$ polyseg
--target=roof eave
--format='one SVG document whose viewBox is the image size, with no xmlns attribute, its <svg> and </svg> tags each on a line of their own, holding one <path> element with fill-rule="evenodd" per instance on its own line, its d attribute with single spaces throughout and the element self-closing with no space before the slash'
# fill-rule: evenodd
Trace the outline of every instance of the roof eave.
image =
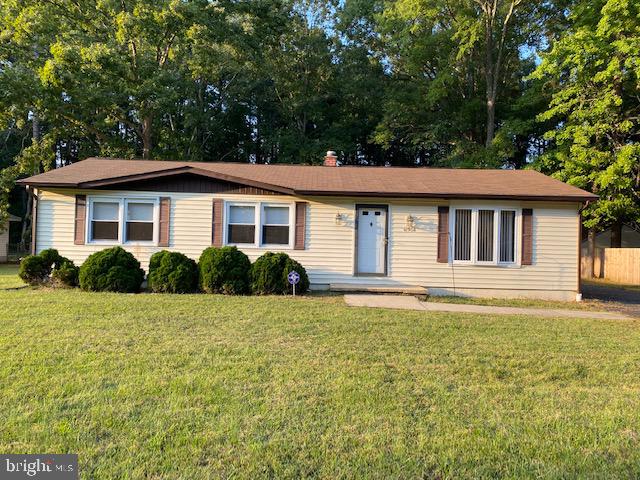
<svg viewBox="0 0 640 480">
<path fill-rule="evenodd" d="M 296 190 L 294 194 L 302 196 L 333 196 L 370 197 L 401 198 L 422 198 L 445 199 L 466 199 L 489 200 L 511 200 L 540 201 L 581 202 L 597 200 L 598 196 L 593 194 L 583 195 L 511 195 L 489 194 L 469 194 L 447 193 L 427 193 L 405 192 L 359 192 L 328 190 Z"/>
</svg>

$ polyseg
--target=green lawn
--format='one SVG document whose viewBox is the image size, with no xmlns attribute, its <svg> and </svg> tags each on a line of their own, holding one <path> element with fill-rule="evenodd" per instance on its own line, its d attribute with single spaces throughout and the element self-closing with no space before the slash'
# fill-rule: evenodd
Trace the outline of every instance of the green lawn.
<svg viewBox="0 0 640 480">
<path fill-rule="evenodd" d="M 15 268 L 0 271 L 0 451 L 8 453 L 79 453 L 83 479 L 128 479 L 283 478 L 638 478 L 640 474 L 640 321 L 602 321 L 459 315 L 346 308 L 341 297 L 302 298 L 92 294 L 16 287 Z"/>
</svg>

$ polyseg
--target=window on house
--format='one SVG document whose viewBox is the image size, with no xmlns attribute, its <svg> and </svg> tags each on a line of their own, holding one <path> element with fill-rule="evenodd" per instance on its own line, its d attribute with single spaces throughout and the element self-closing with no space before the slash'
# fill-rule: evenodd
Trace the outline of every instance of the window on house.
<svg viewBox="0 0 640 480">
<path fill-rule="evenodd" d="M 477 240 L 477 262 L 493 262 L 494 256 L 494 210 L 479 210 L 478 213 Z"/>
<path fill-rule="evenodd" d="M 256 210 L 255 206 L 237 205 L 229 205 L 229 212 L 227 238 L 227 243 L 236 244 L 255 244 L 255 214 Z"/>
<path fill-rule="evenodd" d="M 516 211 L 504 210 L 500 212 L 500 230 L 499 261 L 505 263 L 511 263 L 515 261 L 515 221 Z"/>
<path fill-rule="evenodd" d="M 154 237 L 154 203 L 150 202 L 128 201 L 126 211 L 126 241 L 153 241 Z"/>
<path fill-rule="evenodd" d="M 262 244 L 269 245 L 288 245 L 290 237 L 289 233 L 290 229 L 289 225 L 290 221 L 290 211 L 289 206 L 269 206 L 267 205 L 263 207 L 262 218 Z"/>
<path fill-rule="evenodd" d="M 452 226 L 453 248 L 452 257 L 454 261 L 473 263 L 496 264 L 511 264 L 516 262 L 516 211 L 512 210 L 473 208 L 456 209 Z"/>
<path fill-rule="evenodd" d="M 471 261 L 471 246 L 472 210 L 468 209 L 456 209 L 455 212 L 454 239 L 454 260 L 459 261 Z"/>
<path fill-rule="evenodd" d="M 91 240 L 101 241 L 104 240 L 119 241 L 119 235 L 120 202 L 100 201 L 93 201 L 91 211 Z"/>
</svg>

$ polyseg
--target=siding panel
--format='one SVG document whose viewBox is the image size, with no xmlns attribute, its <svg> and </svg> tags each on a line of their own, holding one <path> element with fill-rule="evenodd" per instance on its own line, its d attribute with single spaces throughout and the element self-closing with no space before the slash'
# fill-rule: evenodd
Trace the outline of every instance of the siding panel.
<svg viewBox="0 0 640 480">
<path fill-rule="evenodd" d="M 247 196 L 242 199 L 249 201 L 307 201 L 307 212 L 305 229 L 306 245 L 304 250 L 282 249 L 307 268 L 312 284 L 348 283 L 352 284 L 411 285 L 448 289 L 481 288 L 576 292 L 577 288 L 577 204 L 560 204 L 525 202 L 499 205 L 534 209 L 533 242 L 534 265 L 507 267 L 456 265 L 437 263 L 438 207 L 443 201 L 396 199 L 382 202 L 389 204 L 389 234 L 388 277 L 361 278 L 353 276 L 353 267 L 355 204 L 380 203 L 382 199 L 361 199 L 312 197 L 299 199 L 283 196 Z M 171 196 L 170 211 L 171 238 L 169 250 L 180 251 L 197 261 L 201 252 L 211 244 L 212 206 L 214 198 L 225 198 L 220 194 L 135 192 L 136 196 L 154 197 Z M 38 241 L 37 249 L 56 248 L 79 265 L 91 253 L 103 249 L 105 245 L 73 245 L 75 193 L 92 193 L 88 191 L 42 191 L 39 204 Z M 164 247 L 134 246 L 123 245 L 147 267 L 150 256 Z M 263 248 L 242 248 L 252 261 L 265 252 Z M 406 231 L 406 217 L 414 217 L 415 231 Z M 120 196 L 123 192 L 100 191 L 100 195 Z M 343 220 L 336 223 L 336 214 L 341 214 Z M 228 199 L 238 200 L 237 195 Z"/>
</svg>

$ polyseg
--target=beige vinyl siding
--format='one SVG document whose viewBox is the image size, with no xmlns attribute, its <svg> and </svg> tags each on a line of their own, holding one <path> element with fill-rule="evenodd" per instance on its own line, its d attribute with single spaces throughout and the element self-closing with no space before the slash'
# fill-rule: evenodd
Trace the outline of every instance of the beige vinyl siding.
<svg viewBox="0 0 640 480">
<path fill-rule="evenodd" d="M 103 244 L 73 245 L 75 193 L 117 197 L 156 198 L 163 196 L 171 196 L 170 229 L 170 250 L 179 251 L 197 260 L 202 250 L 211 245 L 212 199 L 219 196 L 229 201 L 256 202 L 292 202 L 299 200 L 308 201 L 305 250 L 283 249 L 307 268 L 312 284 L 327 285 L 334 283 L 401 286 L 417 285 L 449 291 L 455 287 L 460 291 L 475 289 L 522 291 L 561 291 L 568 298 L 577 291 L 578 239 L 578 205 L 565 203 L 499 202 L 482 202 L 482 205 L 506 208 L 533 208 L 533 265 L 509 267 L 437 264 L 437 205 L 449 205 L 448 201 L 404 199 L 311 197 L 299 199 L 283 196 L 258 196 L 176 193 L 84 191 L 41 191 L 38 209 L 37 249 L 56 248 L 79 265 L 91 253 L 107 247 Z M 354 277 L 354 236 L 355 204 L 389 204 L 389 232 L 388 277 Z M 151 255 L 163 247 L 125 245 L 146 268 Z M 269 249 L 242 247 L 252 261 Z M 410 215 L 415 218 L 415 231 L 405 231 L 406 218 Z M 337 226 L 335 214 L 342 214 L 344 220 Z M 456 204 L 475 207 L 475 201 Z"/>
</svg>

